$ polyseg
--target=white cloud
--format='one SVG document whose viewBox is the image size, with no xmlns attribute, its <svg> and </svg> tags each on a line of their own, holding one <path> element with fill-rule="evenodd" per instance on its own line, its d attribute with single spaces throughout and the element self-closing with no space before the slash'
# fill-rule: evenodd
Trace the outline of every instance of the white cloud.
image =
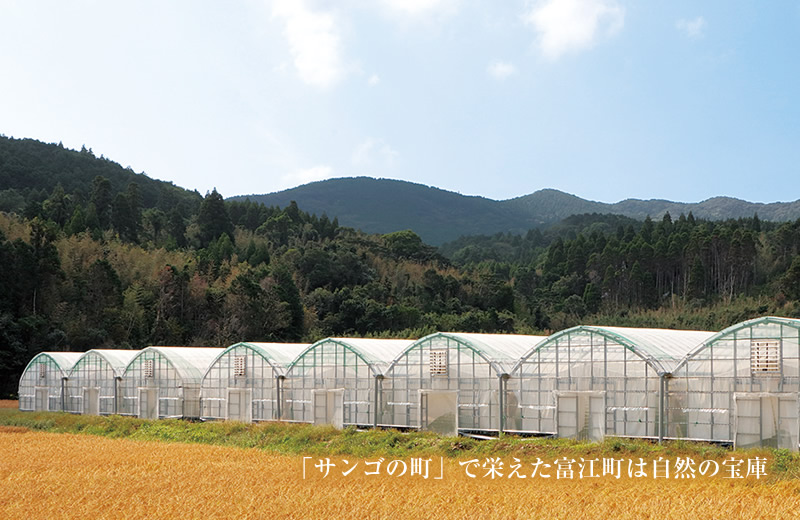
<svg viewBox="0 0 800 520">
<path fill-rule="evenodd" d="M 334 171 L 330 166 L 324 165 L 319 165 L 313 167 L 294 171 L 281 177 L 282 183 L 287 187 L 294 187 L 300 185 L 331 178 L 333 175 Z"/>
<path fill-rule="evenodd" d="M 380 77 L 376 74 L 374 74 L 369 77 L 368 81 L 368 85 L 371 87 L 377 86 L 380 82 Z"/>
<path fill-rule="evenodd" d="M 690 38 L 695 39 L 703 37 L 704 35 L 705 28 L 707 24 L 703 16 L 698 16 L 697 18 L 690 20 L 681 19 L 676 22 L 676 28 Z"/>
<path fill-rule="evenodd" d="M 355 149 L 352 156 L 352 164 L 359 166 L 371 166 L 377 163 L 384 165 L 392 165 L 399 154 L 399 153 L 381 139 L 375 139 L 370 137 L 361 142 Z"/>
<path fill-rule="evenodd" d="M 578 52 L 592 47 L 600 34 L 612 35 L 618 32 L 624 25 L 625 10 L 614 0 L 544 0 L 535 3 L 523 16 L 523 21 L 534 28 L 537 34 L 537 46 L 544 57 L 550 60 L 556 60 L 568 52 Z"/>
<path fill-rule="evenodd" d="M 273 5 L 273 17 L 282 18 L 285 23 L 284 32 L 293 60 L 294 65 L 300 77 L 305 83 L 322 88 L 328 88 L 339 82 L 346 75 L 342 55 L 340 31 L 335 17 L 330 13 L 316 12 L 307 8 L 303 0 L 276 0 Z"/>
<path fill-rule="evenodd" d="M 490 64 L 487 68 L 487 73 L 496 79 L 500 80 L 504 80 L 509 77 L 517 73 L 516 67 L 511 63 L 497 61 Z"/>
<path fill-rule="evenodd" d="M 452 8 L 453 0 L 383 0 L 383 3 L 388 6 L 391 10 L 411 15 L 419 15 L 429 13 L 446 8 Z"/>
</svg>

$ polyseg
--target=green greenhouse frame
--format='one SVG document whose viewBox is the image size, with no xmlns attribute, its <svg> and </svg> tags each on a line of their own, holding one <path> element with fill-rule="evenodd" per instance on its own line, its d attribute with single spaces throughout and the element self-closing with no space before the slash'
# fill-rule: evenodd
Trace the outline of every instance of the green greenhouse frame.
<svg viewBox="0 0 800 520">
<path fill-rule="evenodd" d="M 230 346 L 217 356 L 208 368 L 203 376 L 201 388 L 201 420 L 238 420 L 246 423 L 280 419 L 280 383 L 285 375 L 286 368 L 304 351 L 311 345 L 308 344 L 242 342 Z"/>
<path fill-rule="evenodd" d="M 164 418 L 200 418 L 200 391 L 203 375 L 211 363 L 224 349 L 219 348 L 151 346 L 139 352 L 127 366 L 122 378 L 122 400 L 119 413 L 123 415 L 131 415 L 149 419 Z"/>
<path fill-rule="evenodd" d="M 798 450 L 800 435 L 800 319 L 767 316 L 738 323 L 716 334 L 690 353 L 686 357 L 673 372 L 668 382 L 669 436 L 675 438 L 722 442 L 730 442 L 739 447 L 763 446 Z"/>
<path fill-rule="evenodd" d="M 598 441 L 607 436 L 641 437 L 663 439 L 666 430 L 664 409 L 665 381 L 687 353 L 713 336 L 713 332 L 615 327 L 577 326 L 554 334 L 521 358 L 513 369 L 507 387 L 507 400 L 516 402 L 517 413 L 510 418 L 510 431 Z"/>
<path fill-rule="evenodd" d="M 18 394 L 19 398 L 19 409 L 25 411 L 63 411 L 65 404 L 65 384 L 70 370 L 79 359 L 83 353 L 67 352 L 42 352 L 33 357 L 24 370 L 20 378 Z"/>
<path fill-rule="evenodd" d="M 415 341 L 391 363 L 382 379 L 380 425 L 390 427 L 408 427 L 434 431 L 453 436 L 460 432 L 496 432 L 506 430 L 508 408 L 505 402 L 505 385 L 514 363 L 526 352 L 547 338 L 543 336 L 438 332 Z"/>
<path fill-rule="evenodd" d="M 93 349 L 84 353 L 71 369 L 66 381 L 65 392 L 65 411 L 82 414 L 93 415 L 107 415 L 119 413 L 120 408 L 119 402 L 120 398 L 122 377 L 127 366 L 140 351 L 136 350 L 110 349 Z"/>
<path fill-rule="evenodd" d="M 397 356 L 414 342 L 409 340 L 333 338 L 326 338 L 311 345 L 288 367 L 282 385 L 282 397 L 281 416 L 282 420 L 318 424 L 331 424 L 340 428 L 346 425 L 367 426 L 376 426 L 378 421 L 378 404 L 381 380 L 386 369 Z"/>
</svg>

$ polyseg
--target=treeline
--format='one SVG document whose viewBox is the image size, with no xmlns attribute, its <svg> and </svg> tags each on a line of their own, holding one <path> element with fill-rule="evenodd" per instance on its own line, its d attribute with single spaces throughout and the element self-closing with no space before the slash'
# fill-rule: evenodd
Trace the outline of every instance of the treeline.
<svg viewBox="0 0 800 520">
<path fill-rule="evenodd" d="M 624 217 L 584 215 L 567 219 L 561 227 L 562 232 L 532 230 L 525 236 L 499 234 L 492 237 L 467 237 L 447 246 L 455 263 L 465 272 L 492 272 L 513 285 L 517 304 L 517 316 L 536 329 L 557 329 L 577 323 L 603 319 L 621 324 L 631 312 L 646 313 L 653 317 L 652 310 L 678 308 L 687 314 L 717 305 L 731 306 L 735 300 L 759 301 L 742 311 L 747 316 L 780 310 L 783 314 L 797 314 L 797 306 L 785 308 L 785 303 L 800 301 L 800 221 L 783 223 L 762 222 L 758 217 L 724 221 L 705 221 L 682 215 L 675 221 L 668 213 L 657 223 L 648 217 L 644 222 L 628 223 L 619 222 L 614 231 L 609 224 Z M 703 328 L 717 329 L 713 317 Z M 656 317 L 649 325 L 660 326 Z"/>
<path fill-rule="evenodd" d="M 86 201 L 68 198 L 59 184 L 42 203 L 29 206 L 20 214 L 0 213 L 0 260 L 4 267 L 0 276 L 0 369 L 4 394 L 13 392 L 21 370 L 34 353 L 44 350 L 85 350 L 93 348 L 140 348 L 153 344 L 225 346 L 237 341 L 311 341 L 328 336 L 420 336 L 435 330 L 514 331 L 514 295 L 511 285 L 488 273 L 467 277 L 411 230 L 372 236 L 339 225 L 336 219 L 305 213 L 293 203 L 285 208 L 271 208 L 247 201 L 226 203 L 216 190 L 206 195 L 193 214 L 190 207 L 165 212 L 158 208 L 142 209 L 134 183 L 112 196 L 105 178 L 97 177 Z"/>
</svg>

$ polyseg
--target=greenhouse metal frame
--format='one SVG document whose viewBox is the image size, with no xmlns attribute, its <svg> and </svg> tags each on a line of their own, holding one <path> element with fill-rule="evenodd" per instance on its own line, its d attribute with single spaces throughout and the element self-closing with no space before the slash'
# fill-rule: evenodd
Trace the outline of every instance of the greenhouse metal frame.
<svg viewBox="0 0 800 520">
<path fill-rule="evenodd" d="M 303 352 L 287 369 L 282 385 L 282 420 L 320 424 L 331 424 L 340 428 L 346 425 L 377 426 L 380 380 L 389 364 L 414 341 L 408 340 L 334 338 L 328 338 L 316 342 Z"/>
<path fill-rule="evenodd" d="M 668 388 L 668 403 L 670 420 L 669 437 L 697 440 L 731 442 L 740 447 L 769 446 L 797 451 L 800 438 L 800 344 L 800 320 L 768 316 L 738 323 L 716 334 L 688 355 L 673 372 Z"/>
<path fill-rule="evenodd" d="M 79 352 L 43 352 L 33 357 L 24 370 L 20 378 L 18 394 L 19 398 L 19 409 L 25 411 L 63 411 L 65 398 L 65 380 L 70 370 L 83 354 Z"/>
<path fill-rule="evenodd" d="M 106 415 L 118 413 L 119 407 L 120 385 L 124 371 L 129 363 L 141 351 L 135 350 L 109 349 L 96 349 L 85 352 L 71 369 L 66 381 L 66 392 L 65 412 L 93 415 Z"/>
<path fill-rule="evenodd" d="M 226 348 L 211 364 L 203 377 L 201 389 L 201 420 L 237 420 L 245 422 L 276 420 L 280 418 L 280 381 L 285 375 L 286 369 L 310 344 L 292 344 L 241 342 Z"/>
<path fill-rule="evenodd" d="M 148 418 L 232 419 L 246 421 L 282 420 L 320 424 L 417 428 L 446 434 L 503 432 L 598 440 L 606 436 L 683 439 L 730 443 L 740 447 L 764 446 L 797 450 L 800 446 L 800 320 L 768 316 L 742 322 L 717 332 L 590 326 L 573 327 L 547 337 L 494 334 L 435 333 L 418 340 L 327 338 L 310 345 L 242 342 L 224 349 L 156 346 L 141 350 L 92 350 L 85 353 L 45 352 L 36 355 L 25 368 L 19 382 L 19 410 L 46 410 L 103 415 L 117 413 Z"/>
<path fill-rule="evenodd" d="M 410 427 L 433 431 L 448 435 L 457 435 L 458 431 L 477 432 L 504 431 L 507 416 L 504 385 L 513 365 L 526 352 L 547 338 L 542 336 L 495 334 L 469 334 L 442 332 L 429 335 L 416 341 L 395 359 L 387 370 L 382 382 L 380 425 L 390 427 Z"/>
<path fill-rule="evenodd" d="M 578 326 L 552 335 L 518 361 L 507 385 L 507 401 L 517 403 L 517 415 L 508 420 L 515 425 L 508 431 L 554 435 L 561 437 L 600 441 L 605 436 L 645 437 L 662 439 L 666 430 L 664 418 L 665 381 L 685 355 L 712 336 L 713 332 L 615 327 Z"/>
<path fill-rule="evenodd" d="M 126 367 L 121 384 L 122 392 L 121 414 L 151 419 L 162 418 L 200 418 L 200 389 L 203 376 L 210 364 L 224 349 L 219 348 L 151 346 L 139 352 Z"/>
</svg>

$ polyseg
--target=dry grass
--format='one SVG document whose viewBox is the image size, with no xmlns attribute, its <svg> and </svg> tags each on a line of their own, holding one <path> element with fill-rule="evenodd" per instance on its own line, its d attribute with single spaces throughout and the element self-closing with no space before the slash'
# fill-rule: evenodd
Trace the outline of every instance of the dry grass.
<svg viewBox="0 0 800 520">
<path fill-rule="evenodd" d="M 19 407 L 19 401 L 17 400 L 0 400 L 0 409 L 18 409 Z"/>
<path fill-rule="evenodd" d="M 796 518 L 800 512 L 800 483 L 793 481 L 726 480 L 718 477 L 686 480 L 619 479 L 569 480 L 514 479 L 468 479 L 457 461 L 445 460 L 444 480 L 364 475 L 364 461 L 346 478 L 338 467 L 324 480 L 311 467 L 308 480 L 302 480 L 302 457 L 282 456 L 251 449 L 113 439 L 81 435 L 10 431 L 6 429 L 0 432 L 0 519 L 62 518 L 294 518 L 554 518 Z"/>
</svg>

